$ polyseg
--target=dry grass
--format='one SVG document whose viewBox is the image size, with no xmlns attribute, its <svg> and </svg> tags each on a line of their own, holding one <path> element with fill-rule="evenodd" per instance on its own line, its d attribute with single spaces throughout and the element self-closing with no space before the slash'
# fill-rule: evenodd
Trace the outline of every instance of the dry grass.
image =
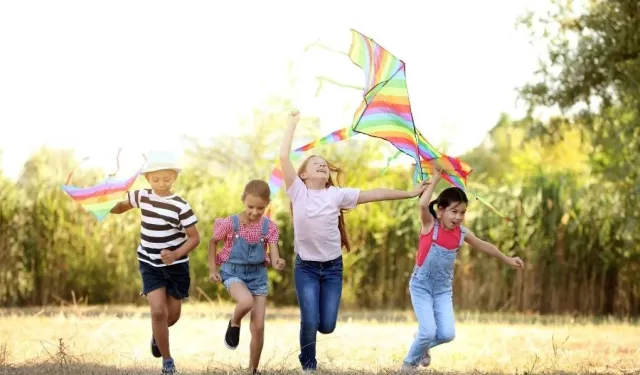
<svg viewBox="0 0 640 375">
<path fill-rule="evenodd" d="M 458 314 L 457 337 L 453 342 L 434 349 L 431 371 L 436 373 L 565 374 L 601 373 L 624 374 L 640 371 L 640 328 L 637 324 L 611 321 L 577 322 L 570 318 L 546 318 L 545 322 L 534 316 L 510 316 Z M 0 375 L 9 374 L 159 374 L 160 362 L 149 353 L 150 325 L 146 307 L 88 308 L 75 308 L 35 310 L 0 310 Z M 344 313 L 335 334 L 319 335 L 318 358 L 323 373 L 396 373 L 407 350 L 416 327 L 411 312 Z M 173 354 L 181 374 L 219 374 L 247 372 L 249 334 L 247 320 L 242 331 L 240 347 L 235 351 L 226 350 L 222 342 L 230 307 L 210 304 L 186 304 L 180 322 L 170 331 Z M 280 374 L 297 373 L 298 321 L 296 309 L 271 309 L 266 327 L 266 339 L 262 362 L 263 372 Z"/>
</svg>

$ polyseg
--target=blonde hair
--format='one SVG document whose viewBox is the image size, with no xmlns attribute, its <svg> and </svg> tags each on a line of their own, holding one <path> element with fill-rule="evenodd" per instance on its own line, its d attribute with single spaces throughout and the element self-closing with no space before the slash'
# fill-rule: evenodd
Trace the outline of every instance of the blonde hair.
<svg viewBox="0 0 640 375">
<path fill-rule="evenodd" d="M 325 188 L 328 188 L 332 186 L 338 186 L 339 188 L 341 182 L 344 181 L 344 171 L 340 168 L 333 164 L 327 161 L 323 158 L 317 155 L 311 155 L 305 159 L 298 168 L 297 175 L 302 179 L 301 175 L 305 172 L 310 159 L 317 157 L 321 158 L 326 161 L 327 166 L 330 170 L 328 182 L 325 184 Z M 347 234 L 346 227 L 344 219 L 344 213 L 347 211 L 341 208 L 338 223 L 338 228 L 340 233 L 341 239 L 341 245 L 345 247 L 348 253 L 351 250 L 349 240 Z M 335 184 L 333 179 L 331 175 L 331 171 L 332 172 L 336 173 L 336 179 L 339 184 Z M 290 204 L 292 217 L 293 215 L 293 211 L 292 204 Z"/>
</svg>

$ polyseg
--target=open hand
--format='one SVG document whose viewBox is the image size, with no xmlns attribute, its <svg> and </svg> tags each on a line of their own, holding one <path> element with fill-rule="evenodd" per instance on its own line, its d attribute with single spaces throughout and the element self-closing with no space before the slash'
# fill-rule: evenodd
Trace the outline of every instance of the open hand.
<svg viewBox="0 0 640 375">
<path fill-rule="evenodd" d="M 209 280 L 211 282 L 221 282 L 221 277 L 219 272 L 217 271 L 212 271 L 211 273 L 210 271 Z"/>
<path fill-rule="evenodd" d="M 505 263 L 515 268 L 523 268 L 524 266 L 524 262 L 518 257 L 510 257 L 505 260 Z"/>
<path fill-rule="evenodd" d="M 279 258 L 275 260 L 274 267 L 276 270 L 281 271 L 283 270 L 286 264 L 285 260 L 281 258 Z"/>
<path fill-rule="evenodd" d="M 161 260 L 164 264 L 169 265 L 170 265 L 175 262 L 178 258 L 178 254 L 174 251 L 166 250 L 162 250 L 160 254 Z"/>
<path fill-rule="evenodd" d="M 295 109 L 292 109 L 289 114 L 288 117 L 288 121 L 289 125 L 296 126 L 300 119 L 300 114 L 299 110 Z"/>
</svg>

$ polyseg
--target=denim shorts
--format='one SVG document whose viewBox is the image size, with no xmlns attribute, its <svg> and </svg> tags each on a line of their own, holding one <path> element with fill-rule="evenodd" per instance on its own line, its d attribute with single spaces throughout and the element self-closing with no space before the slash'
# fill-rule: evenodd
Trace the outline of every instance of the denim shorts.
<svg viewBox="0 0 640 375">
<path fill-rule="evenodd" d="M 180 300 L 187 298 L 190 286 L 189 262 L 187 262 L 161 267 L 155 267 L 145 262 L 139 261 L 139 270 L 141 275 L 143 287 L 143 294 L 146 295 L 154 290 L 164 287 L 166 288 L 166 294 Z"/>
<path fill-rule="evenodd" d="M 223 263 L 220 269 L 221 280 L 229 293 L 233 283 L 240 282 L 245 285 L 252 295 L 257 296 L 267 296 L 269 290 L 268 285 L 267 268 L 263 265 L 246 265 L 227 263 Z"/>
</svg>

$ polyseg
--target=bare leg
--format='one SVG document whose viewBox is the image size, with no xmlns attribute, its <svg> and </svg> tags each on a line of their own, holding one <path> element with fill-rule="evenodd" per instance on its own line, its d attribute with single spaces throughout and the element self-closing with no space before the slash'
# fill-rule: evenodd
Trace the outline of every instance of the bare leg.
<svg viewBox="0 0 640 375">
<path fill-rule="evenodd" d="M 177 323 L 181 315 L 181 311 L 182 301 L 172 296 L 167 296 L 168 321 L 168 327 L 170 327 Z"/>
<path fill-rule="evenodd" d="M 230 294 L 235 301 L 236 301 L 236 305 L 234 311 L 231 321 L 231 326 L 235 327 L 239 327 L 244 316 L 252 310 L 253 304 L 253 297 L 247 288 L 242 282 L 236 282 L 231 285 L 230 290 Z"/>
<path fill-rule="evenodd" d="M 250 360 L 249 367 L 251 371 L 258 368 L 259 363 L 264 342 L 264 325 L 266 306 L 266 296 L 253 296 L 253 308 L 251 312 L 251 316 L 250 329 L 251 333 L 250 352 Z"/>
<path fill-rule="evenodd" d="M 158 347 L 162 355 L 163 359 L 167 359 L 171 358 L 169 346 L 168 314 L 168 310 L 166 292 L 166 288 L 162 288 L 156 289 L 147 294 L 147 299 L 149 303 L 152 323 L 152 331 Z"/>
</svg>

